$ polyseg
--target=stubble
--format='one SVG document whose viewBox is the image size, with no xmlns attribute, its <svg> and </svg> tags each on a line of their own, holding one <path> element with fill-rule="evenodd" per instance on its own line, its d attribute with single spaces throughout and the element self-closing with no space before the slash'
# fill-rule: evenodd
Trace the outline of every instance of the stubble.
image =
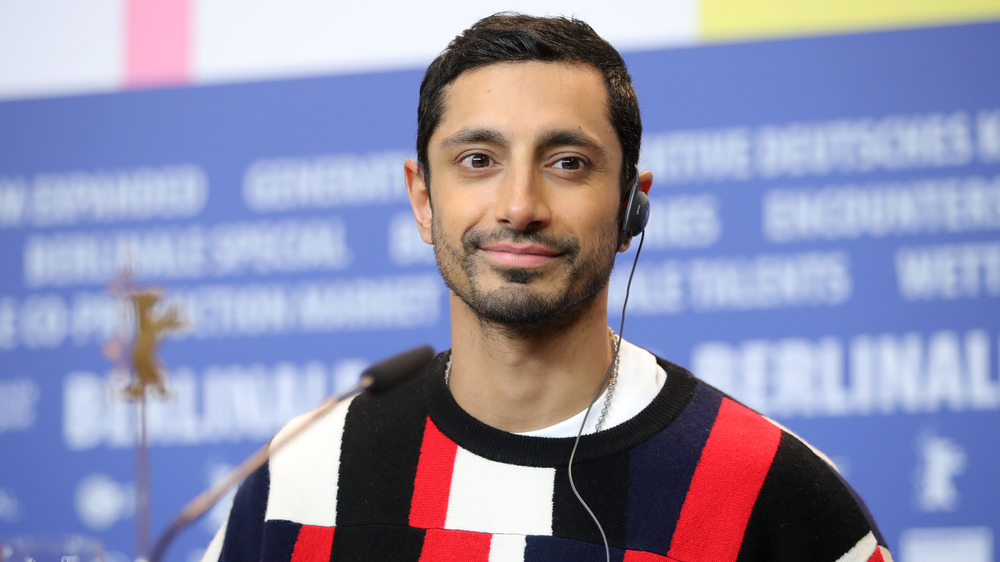
<svg viewBox="0 0 1000 562">
<path fill-rule="evenodd" d="M 485 331 L 496 331 L 509 337 L 532 337 L 560 330 L 574 323 L 607 285 L 613 267 L 617 246 L 617 233 L 613 222 L 602 229 L 595 248 L 585 250 L 575 236 L 557 237 L 540 230 L 522 231 L 500 228 L 488 231 L 474 227 L 463 234 L 460 247 L 452 244 L 445 238 L 438 216 L 434 216 L 432 223 L 435 257 L 445 284 L 475 313 Z M 557 268 L 532 269 L 505 267 L 484 262 L 479 251 L 482 246 L 498 242 L 530 243 L 542 245 L 559 252 Z M 490 272 L 497 274 L 504 282 L 496 288 L 484 289 L 480 280 Z M 541 287 L 545 277 L 555 278 L 547 290 Z"/>
</svg>

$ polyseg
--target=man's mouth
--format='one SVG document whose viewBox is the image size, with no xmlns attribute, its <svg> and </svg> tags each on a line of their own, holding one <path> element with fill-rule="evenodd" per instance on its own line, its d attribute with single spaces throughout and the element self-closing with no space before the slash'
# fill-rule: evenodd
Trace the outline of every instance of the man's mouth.
<svg viewBox="0 0 1000 562">
<path fill-rule="evenodd" d="M 480 246 L 480 251 L 491 261 L 501 266 L 517 268 L 538 268 L 549 264 L 562 253 L 545 245 L 532 243 L 496 242 Z"/>
</svg>

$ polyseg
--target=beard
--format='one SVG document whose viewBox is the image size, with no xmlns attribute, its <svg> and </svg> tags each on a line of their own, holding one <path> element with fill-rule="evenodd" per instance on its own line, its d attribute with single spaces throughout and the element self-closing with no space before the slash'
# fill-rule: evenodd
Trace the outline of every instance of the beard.
<svg viewBox="0 0 1000 562">
<path fill-rule="evenodd" d="M 607 285 L 614 264 L 617 247 L 617 232 L 613 221 L 600 231 L 596 246 L 588 250 L 582 249 L 579 240 L 573 236 L 559 238 L 538 230 L 522 231 L 500 228 L 488 231 L 474 227 L 463 235 L 459 247 L 445 240 L 438 218 L 434 217 L 432 224 L 435 257 L 445 283 L 476 315 L 483 324 L 492 325 L 514 335 L 533 335 L 570 324 L 581 315 Z M 543 245 L 556 251 L 562 263 L 539 269 L 505 267 L 484 262 L 479 253 L 480 247 L 497 242 L 531 243 Z M 485 289 L 482 285 L 482 277 L 491 271 L 504 281 L 497 288 Z M 548 290 L 538 286 L 544 278 L 551 279 Z"/>
</svg>

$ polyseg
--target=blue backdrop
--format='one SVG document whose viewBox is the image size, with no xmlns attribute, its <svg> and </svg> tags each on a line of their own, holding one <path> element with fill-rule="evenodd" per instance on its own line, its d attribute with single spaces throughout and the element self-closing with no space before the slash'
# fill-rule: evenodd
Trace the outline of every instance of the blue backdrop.
<svg viewBox="0 0 1000 562">
<path fill-rule="evenodd" d="M 652 213 L 626 314 L 625 336 L 716 384 L 794 430 L 830 455 L 866 499 L 899 560 L 992 560 L 1000 520 L 996 429 L 1000 420 L 1000 58 L 1000 24 L 981 25 L 627 53 L 643 110 L 645 130 L 641 167 L 653 170 Z M 447 293 L 413 225 L 402 180 L 402 160 L 414 153 L 416 93 L 423 70 L 0 103 L 0 512 L 0 536 L 76 532 L 100 538 L 115 561 L 135 555 L 135 411 L 113 391 L 123 382 L 100 348 L 131 325 L 127 306 L 107 292 L 120 267 L 131 266 L 137 284 L 163 288 L 166 301 L 183 307 L 191 328 L 165 341 L 161 355 L 171 371 L 170 398 L 151 406 L 153 535 L 191 498 L 262 444 L 287 420 L 352 382 L 367 363 L 420 343 L 449 346 Z M 170 551 L 170 559 L 186 561 L 206 545 L 225 513 L 224 505 L 185 532 Z M 612 324 L 616 325 L 634 249 L 622 257 L 612 281 Z"/>
</svg>

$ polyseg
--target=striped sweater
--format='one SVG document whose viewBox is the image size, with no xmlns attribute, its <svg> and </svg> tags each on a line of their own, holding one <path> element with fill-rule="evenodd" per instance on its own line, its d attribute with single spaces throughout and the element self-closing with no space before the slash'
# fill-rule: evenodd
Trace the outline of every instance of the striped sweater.
<svg viewBox="0 0 1000 562">
<path fill-rule="evenodd" d="M 605 551 L 598 529 L 570 490 L 566 465 L 574 439 L 525 437 L 500 431 L 473 419 L 456 404 L 442 378 L 447 354 L 440 354 L 418 378 L 384 395 L 363 395 L 341 405 L 245 481 L 236 495 L 230 516 L 205 555 L 207 560 L 316 560 L 604 560 Z M 703 562 L 769 560 L 806 561 L 891 561 L 891 556 L 864 503 L 834 469 L 798 438 L 670 363 L 658 360 L 668 374 L 666 385 L 649 406 L 625 424 L 582 438 L 574 463 L 574 481 L 606 531 L 613 560 L 631 562 Z"/>
</svg>

